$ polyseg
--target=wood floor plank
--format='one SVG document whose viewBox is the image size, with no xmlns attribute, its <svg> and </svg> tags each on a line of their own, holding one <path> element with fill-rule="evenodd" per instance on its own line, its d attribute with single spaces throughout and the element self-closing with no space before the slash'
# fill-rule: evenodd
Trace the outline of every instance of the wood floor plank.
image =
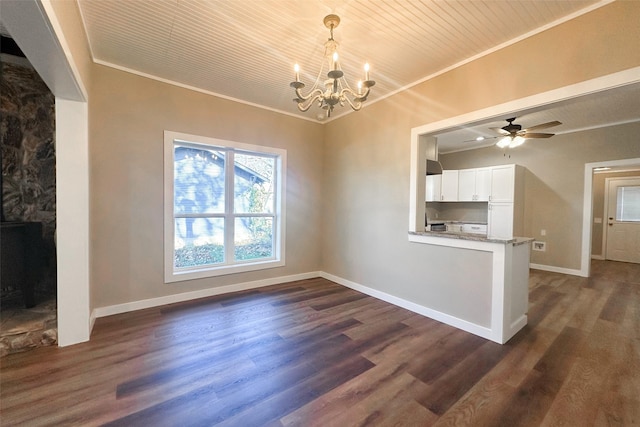
<svg viewBox="0 0 640 427">
<path fill-rule="evenodd" d="M 391 384 L 390 388 L 395 392 L 399 390 L 404 390 L 409 382 L 413 381 L 412 377 L 403 375 L 403 368 L 387 364 L 372 367 L 366 376 L 362 374 L 335 388 L 332 392 L 323 395 L 285 416 L 281 420 L 284 426 L 295 426 L 304 425 L 310 427 L 316 426 L 321 427 L 325 425 L 341 425 L 338 419 L 346 413 L 351 413 L 352 408 L 372 395 L 379 395 L 382 399 L 389 400 L 389 395 L 379 393 L 386 385 Z M 349 415 L 349 419 L 353 419 L 353 415 Z"/>
<path fill-rule="evenodd" d="M 467 354 L 467 356 L 458 363 L 453 363 L 450 368 L 437 377 L 437 381 L 431 382 L 429 393 L 420 397 L 417 401 L 437 415 L 443 415 L 473 387 L 511 351 L 510 347 L 501 345 L 491 342 L 484 342 L 481 346 Z"/>
<path fill-rule="evenodd" d="M 619 282 L 615 284 L 614 289 L 603 308 L 600 314 L 600 319 L 618 323 L 622 322 L 624 318 L 631 293 L 631 285 L 623 282 Z"/>
<path fill-rule="evenodd" d="M 0 358 L 0 419 L 2 426 L 99 425 L 146 426 L 150 425 L 263 426 L 475 426 L 636 425 L 640 419 L 640 265 L 593 260 L 591 278 L 573 277 L 558 273 L 531 270 L 528 325 L 504 347 L 318 277 L 97 319 L 91 341 L 66 348 L 45 347 Z"/>
<path fill-rule="evenodd" d="M 538 425 L 542 422 L 569 372 L 570 367 L 578 357 L 579 351 L 585 340 L 584 333 L 576 329 L 566 327 L 563 332 L 557 337 L 513 396 L 501 418 L 508 425 Z"/>
</svg>

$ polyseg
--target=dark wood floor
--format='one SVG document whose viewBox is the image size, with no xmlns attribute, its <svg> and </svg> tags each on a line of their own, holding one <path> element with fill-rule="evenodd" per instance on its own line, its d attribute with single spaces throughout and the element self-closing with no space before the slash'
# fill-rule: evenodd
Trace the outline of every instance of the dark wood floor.
<svg viewBox="0 0 640 427">
<path fill-rule="evenodd" d="M 1 425 L 219 426 L 418 426 L 441 425 L 497 426 L 558 425 L 577 426 L 640 425 L 640 265 L 595 261 L 591 279 L 531 270 L 529 324 L 504 347 L 319 278 L 99 319 L 90 342 L 66 348 L 42 348 L 0 359 Z"/>
</svg>

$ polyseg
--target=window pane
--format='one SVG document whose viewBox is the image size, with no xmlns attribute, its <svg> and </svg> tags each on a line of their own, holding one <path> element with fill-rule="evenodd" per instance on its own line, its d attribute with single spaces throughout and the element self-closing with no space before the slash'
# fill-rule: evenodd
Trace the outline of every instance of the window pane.
<svg viewBox="0 0 640 427">
<path fill-rule="evenodd" d="M 235 259 L 238 261 L 263 258 L 269 258 L 273 257 L 273 218 L 269 217 L 244 217 L 235 219 L 235 235 L 234 239 L 235 247 Z"/>
<path fill-rule="evenodd" d="M 225 157 L 224 152 L 214 150 L 198 149 L 183 146 L 175 145 L 174 152 L 174 214 L 195 213 L 223 213 L 225 208 L 225 174 L 224 170 L 225 164 Z"/>
<path fill-rule="evenodd" d="M 617 190 L 617 204 L 616 221 L 640 221 L 640 186 L 626 186 L 624 187 L 620 186 Z"/>
<path fill-rule="evenodd" d="M 176 268 L 193 266 L 197 266 L 220 263 L 224 262 L 224 218 L 175 218 L 174 265 Z"/>
<path fill-rule="evenodd" d="M 274 199 L 274 182 L 275 160 L 273 157 L 265 157 L 240 153 L 236 153 L 234 163 L 234 211 L 237 213 L 273 213 Z"/>
</svg>

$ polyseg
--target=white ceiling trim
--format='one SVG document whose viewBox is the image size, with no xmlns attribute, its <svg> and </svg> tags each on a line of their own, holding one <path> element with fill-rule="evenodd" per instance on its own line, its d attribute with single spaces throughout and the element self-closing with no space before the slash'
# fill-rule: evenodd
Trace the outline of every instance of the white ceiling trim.
<svg viewBox="0 0 640 427">
<path fill-rule="evenodd" d="M 555 135 L 571 134 L 571 133 L 587 131 L 592 130 L 599 129 L 603 127 L 617 126 L 622 125 L 633 123 L 640 122 L 640 118 L 635 119 L 623 120 L 620 121 L 607 123 L 606 125 L 601 125 L 584 127 L 573 129 L 569 131 L 565 131 L 555 132 Z"/>
<path fill-rule="evenodd" d="M 232 97 L 193 86 L 181 83 L 142 72 L 105 61 L 93 59 L 94 63 L 105 66 L 136 75 L 175 86 L 228 100 L 258 108 L 313 122 L 322 124 L 324 123 L 312 118 L 276 109 L 259 104 Z"/>
</svg>

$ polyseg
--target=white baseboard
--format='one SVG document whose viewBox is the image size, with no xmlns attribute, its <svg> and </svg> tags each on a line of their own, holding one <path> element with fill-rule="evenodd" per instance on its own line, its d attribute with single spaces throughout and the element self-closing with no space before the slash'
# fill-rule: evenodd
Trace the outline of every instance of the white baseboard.
<svg viewBox="0 0 640 427">
<path fill-rule="evenodd" d="M 605 257 L 602 255 L 591 255 L 591 259 L 598 260 L 605 260 Z"/>
<path fill-rule="evenodd" d="M 310 272 L 299 274 L 247 282 L 195 291 L 176 294 L 125 303 L 97 308 L 93 310 L 91 315 L 92 319 L 118 314 L 175 303 L 206 297 L 246 290 L 306 279 L 321 277 L 320 272 Z"/>
<path fill-rule="evenodd" d="M 327 279 L 349 288 L 411 311 L 473 334 L 489 340 L 493 340 L 492 332 L 490 328 L 483 327 L 456 317 L 431 309 L 395 296 L 368 287 L 348 280 L 325 272 L 320 272 L 320 276 Z"/>
<path fill-rule="evenodd" d="M 529 265 L 531 269 L 535 269 L 539 270 L 559 273 L 564 274 L 577 276 L 584 277 L 582 270 L 564 268 L 560 267 L 546 265 L 530 263 Z"/>
<path fill-rule="evenodd" d="M 489 340 L 493 340 L 491 329 L 415 303 L 325 272 L 317 271 L 273 278 L 218 287 L 148 299 L 97 308 L 91 312 L 91 327 L 97 318 L 165 305 L 180 302 L 245 290 L 253 289 L 283 283 L 321 277 L 389 303 L 406 309 Z"/>
</svg>

